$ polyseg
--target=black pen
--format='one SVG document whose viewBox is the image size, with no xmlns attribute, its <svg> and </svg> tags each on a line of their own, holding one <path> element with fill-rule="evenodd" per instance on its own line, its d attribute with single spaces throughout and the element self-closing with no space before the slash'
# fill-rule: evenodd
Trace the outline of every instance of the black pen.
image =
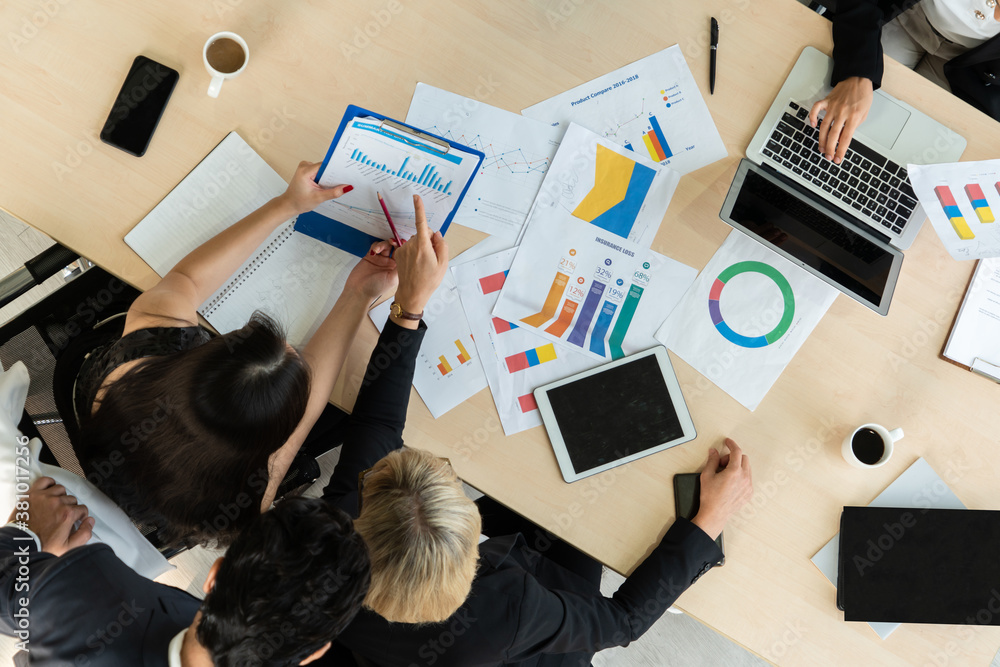
<svg viewBox="0 0 1000 667">
<path fill-rule="evenodd" d="M 716 78 L 717 55 L 717 51 L 719 39 L 719 26 L 717 20 L 713 17 L 711 20 L 711 34 L 710 57 L 710 94 L 714 94 L 714 90 Z"/>
</svg>

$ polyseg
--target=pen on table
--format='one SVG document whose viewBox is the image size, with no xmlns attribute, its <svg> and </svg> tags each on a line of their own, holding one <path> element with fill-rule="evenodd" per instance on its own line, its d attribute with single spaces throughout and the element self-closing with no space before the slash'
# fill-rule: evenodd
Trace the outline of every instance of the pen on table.
<svg viewBox="0 0 1000 667">
<path fill-rule="evenodd" d="M 381 194 L 377 192 L 377 196 L 380 204 L 394 237 L 397 247 L 401 247 L 402 242 L 395 227 Z"/>
<path fill-rule="evenodd" d="M 714 90 L 716 78 L 717 58 L 717 51 L 719 39 L 719 25 L 716 19 L 712 16 L 711 20 L 710 65 L 710 94 L 714 94 Z"/>
</svg>

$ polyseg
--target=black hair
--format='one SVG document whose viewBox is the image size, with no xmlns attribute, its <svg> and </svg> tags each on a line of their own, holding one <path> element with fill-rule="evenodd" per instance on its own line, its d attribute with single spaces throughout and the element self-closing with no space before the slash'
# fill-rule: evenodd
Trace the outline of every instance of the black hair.
<svg viewBox="0 0 1000 667">
<path fill-rule="evenodd" d="M 268 483 L 268 458 L 288 439 L 305 412 L 309 396 L 310 377 L 307 363 L 287 345 L 281 328 L 268 316 L 256 312 L 246 326 L 190 349 L 167 355 L 143 359 L 109 386 L 91 416 L 81 419 L 81 464 L 88 478 L 138 522 L 156 528 L 161 546 L 226 545 L 257 515 Z"/>
<path fill-rule="evenodd" d="M 366 547 L 347 514 L 322 499 L 312 498 L 293 498 L 282 502 L 256 519 L 230 546 L 217 572 L 214 588 L 207 594 L 201 607 L 202 616 L 197 628 L 197 640 L 211 653 L 216 667 L 282 667 L 296 665 L 330 641 L 334 640 L 353 619 L 360 608 L 370 586 L 370 563 Z"/>
</svg>

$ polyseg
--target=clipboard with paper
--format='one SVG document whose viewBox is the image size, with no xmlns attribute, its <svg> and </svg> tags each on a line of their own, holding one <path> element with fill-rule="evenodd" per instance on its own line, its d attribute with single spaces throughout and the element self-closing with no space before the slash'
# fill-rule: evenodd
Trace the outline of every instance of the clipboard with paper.
<svg viewBox="0 0 1000 667">
<path fill-rule="evenodd" d="M 429 227 L 433 231 L 446 232 L 484 158 L 483 153 L 351 104 L 347 109 L 317 176 L 317 182 L 325 187 L 348 183 L 354 188 L 337 199 L 325 202 L 311 212 L 299 216 L 295 226 L 297 231 L 358 256 L 364 256 L 374 241 L 393 237 L 377 198 L 377 193 L 381 194 L 403 241 L 415 233 L 415 220 L 412 197 L 416 194 L 422 197 Z"/>
</svg>

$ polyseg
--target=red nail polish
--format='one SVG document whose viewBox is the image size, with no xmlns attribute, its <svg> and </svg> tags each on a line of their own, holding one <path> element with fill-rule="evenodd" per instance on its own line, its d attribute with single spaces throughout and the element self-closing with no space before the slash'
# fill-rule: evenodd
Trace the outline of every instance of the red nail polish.
<svg viewBox="0 0 1000 667">
<path fill-rule="evenodd" d="M 370 253 L 370 255 L 375 255 L 375 251 L 373 250 L 371 250 Z"/>
<path fill-rule="evenodd" d="M 352 185 L 348 185 L 344 187 L 343 192 L 345 194 L 353 190 L 354 189 Z"/>
</svg>

